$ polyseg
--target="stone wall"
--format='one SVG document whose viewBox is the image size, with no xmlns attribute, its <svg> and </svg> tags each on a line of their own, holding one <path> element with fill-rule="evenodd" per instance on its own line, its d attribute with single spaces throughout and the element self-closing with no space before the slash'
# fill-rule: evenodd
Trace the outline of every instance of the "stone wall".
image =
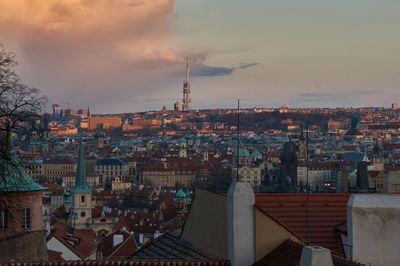
<svg viewBox="0 0 400 266">
<path fill-rule="evenodd" d="M 0 240 L 0 261 L 7 261 L 11 259 L 15 259 L 17 261 L 43 261 L 48 260 L 47 248 L 44 229 L 39 231 L 33 231 L 20 234 L 7 239 Z"/>
</svg>

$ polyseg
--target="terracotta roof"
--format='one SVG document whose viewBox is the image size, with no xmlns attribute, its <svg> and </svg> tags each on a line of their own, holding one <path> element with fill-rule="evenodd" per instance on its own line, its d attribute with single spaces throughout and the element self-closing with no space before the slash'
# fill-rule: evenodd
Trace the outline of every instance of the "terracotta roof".
<svg viewBox="0 0 400 266">
<path fill-rule="evenodd" d="M 66 261 L 61 257 L 62 253 L 62 252 L 55 251 L 51 250 L 47 250 L 49 260 L 52 261 Z"/>
<path fill-rule="evenodd" d="M 356 129 L 351 129 L 347 131 L 345 135 L 348 136 L 362 136 L 364 135 L 360 130 Z"/>
<path fill-rule="evenodd" d="M 302 250 L 304 246 L 303 244 L 295 242 L 291 240 L 287 240 L 280 245 L 253 265 L 258 266 L 283 266 L 281 265 L 290 266 L 299 266 L 301 257 Z M 331 252 L 333 264 L 336 266 L 361 266 L 362 264 L 352 261 L 332 253 Z"/>
<path fill-rule="evenodd" d="M 83 229 L 74 229 L 69 227 L 63 226 L 58 223 L 58 225 L 56 228 L 53 223 L 53 229 L 56 229 L 52 233 L 48 238 L 48 241 L 51 237 L 55 237 L 58 240 L 75 254 L 82 259 L 86 258 L 96 250 L 97 246 L 95 242 L 96 238 L 95 239 L 96 234 L 91 230 Z"/>
<path fill-rule="evenodd" d="M 344 251 L 339 233 L 336 231 L 335 226 L 347 221 L 346 211 L 349 194 L 309 194 L 309 232 L 310 244 L 317 245 L 327 248 L 340 254 L 344 254 Z M 256 207 L 280 222 L 304 240 L 307 238 L 307 210 L 306 206 L 307 198 L 307 194 L 256 194 Z"/>
<path fill-rule="evenodd" d="M 101 252 L 104 259 L 111 259 L 126 258 L 133 254 L 137 249 L 135 241 L 133 237 L 130 233 L 118 231 L 107 236 L 101 240 L 98 246 L 98 250 Z M 113 246 L 114 242 L 114 235 L 122 235 L 122 242 L 115 246 Z"/>
</svg>

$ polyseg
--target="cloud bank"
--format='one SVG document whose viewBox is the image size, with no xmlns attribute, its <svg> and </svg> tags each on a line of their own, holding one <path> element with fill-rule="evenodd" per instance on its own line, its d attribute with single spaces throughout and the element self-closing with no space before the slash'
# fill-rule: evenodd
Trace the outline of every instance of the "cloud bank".
<svg viewBox="0 0 400 266">
<path fill-rule="evenodd" d="M 180 99 L 181 89 L 181 81 L 184 77 L 185 56 L 189 55 L 191 63 L 191 76 L 215 76 L 230 75 L 234 70 L 246 68 L 256 64 L 238 64 L 231 67 L 214 67 L 206 64 L 207 53 L 198 54 L 188 48 L 189 52 L 175 51 L 168 46 L 168 38 L 171 33 L 171 13 L 174 7 L 174 0 L 4 0 L 0 0 L 0 29 L 1 35 L 8 49 L 16 50 L 24 80 L 31 85 L 38 87 L 49 97 L 50 101 L 75 107 L 85 107 L 90 104 L 92 110 L 100 112 L 120 112 L 134 111 L 141 101 L 140 109 L 146 108 L 146 99 L 161 98 L 174 92 Z"/>
</svg>

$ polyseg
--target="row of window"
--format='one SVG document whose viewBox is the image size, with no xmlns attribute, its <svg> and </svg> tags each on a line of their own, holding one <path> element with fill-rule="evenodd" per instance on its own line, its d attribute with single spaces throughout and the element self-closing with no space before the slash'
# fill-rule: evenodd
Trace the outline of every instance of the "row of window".
<svg viewBox="0 0 400 266">
<path fill-rule="evenodd" d="M 29 208 L 23 208 L 21 212 L 21 219 L 22 229 L 23 229 L 27 230 L 31 228 L 31 209 Z M 8 227 L 8 221 L 9 213 L 7 209 L 0 209 L 0 230 L 6 230 Z"/>
</svg>

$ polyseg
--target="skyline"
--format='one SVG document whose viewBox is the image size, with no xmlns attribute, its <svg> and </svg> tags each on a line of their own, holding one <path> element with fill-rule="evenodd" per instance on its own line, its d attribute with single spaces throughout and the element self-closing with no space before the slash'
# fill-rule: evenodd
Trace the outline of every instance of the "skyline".
<svg viewBox="0 0 400 266">
<path fill-rule="evenodd" d="M 393 35 L 400 21 L 397 15 L 400 10 L 400 3 L 393 1 L 376 2 L 356 0 L 350 3 L 343 1 L 334 2 L 309 0 L 299 4 L 292 1 L 272 2 L 213 1 L 205 0 L 200 2 L 177 0 L 86 1 L 82 0 L 70 1 L 14 1 L 0 0 L 0 31 L 3 37 L 1 41 L 7 50 L 15 52 L 20 65 L 18 70 L 24 82 L 38 88 L 49 97 L 49 103 L 70 104 L 72 109 L 89 105 L 93 113 L 119 113 L 161 109 L 164 104 L 171 110 L 175 101 L 181 102 L 182 82 L 185 78 L 185 57 L 189 56 L 191 68 L 190 81 L 192 88 L 192 109 L 235 107 L 236 98 L 241 98 L 242 107 L 277 107 L 284 103 L 294 107 L 328 107 L 389 106 L 400 97 L 400 78 L 395 70 L 400 68 L 400 56 L 396 49 L 400 43 L 400 37 Z"/>
</svg>

